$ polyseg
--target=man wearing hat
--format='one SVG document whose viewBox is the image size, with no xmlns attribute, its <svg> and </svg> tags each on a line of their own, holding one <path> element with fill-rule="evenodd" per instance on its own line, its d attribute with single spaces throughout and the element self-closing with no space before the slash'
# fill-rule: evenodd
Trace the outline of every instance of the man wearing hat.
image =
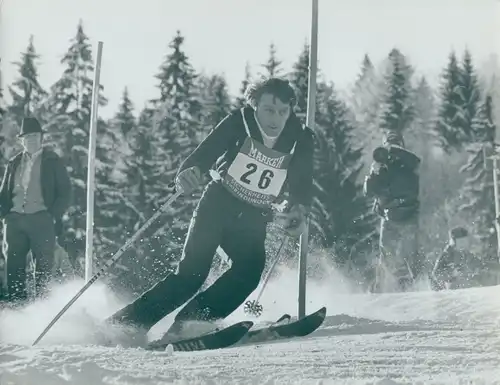
<svg viewBox="0 0 500 385">
<path fill-rule="evenodd" d="M 374 161 L 371 167 L 370 174 L 365 178 L 364 191 L 366 196 L 374 197 L 374 212 L 381 217 L 380 237 L 379 241 L 380 251 L 376 266 L 374 291 L 397 291 L 409 289 L 421 272 L 422 266 L 421 256 L 418 251 L 419 178 L 418 171 L 420 160 L 415 154 L 405 148 L 403 138 L 399 132 L 389 131 L 384 138 L 383 146 L 376 148 L 373 154 Z"/>
<path fill-rule="evenodd" d="M 26 280 L 26 267 L 27 255 L 31 249 L 36 265 L 36 287 L 37 297 L 44 294 L 52 269 L 56 236 L 61 230 L 61 219 L 69 204 L 70 196 L 70 181 L 64 163 L 54 151 L 42 146 L 43 132 L 38 120 L 32 117 L 23 119 L 19 136 L 23 149 L 8 162 L 0 189 L 0 214 L 4 221 L 4 235 L 3 246 L 6 259 L 8 301 L 13 302 L 23 302 L 27 299 Z"/>
<path fill-rule="evenodd" d="M 430 275 L 431 286 L 435 290 L 456 289 L 476 286 L 480 286 L 483 277 L 483 273 L 488 270 L 484 261 L 479 258 L 467 249 L 467 238 L 469 234 L 466 228 L 460 227 L 455 227 L 449 231 L 449 238 L 446 246 L 441 254 L 436 261 L 433 269 Z"/>
</svg>

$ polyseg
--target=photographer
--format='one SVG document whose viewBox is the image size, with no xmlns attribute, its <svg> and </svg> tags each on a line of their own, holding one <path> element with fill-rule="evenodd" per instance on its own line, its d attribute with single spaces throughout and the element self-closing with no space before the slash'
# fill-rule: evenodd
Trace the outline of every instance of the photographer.
<svg viewBox="0 0 500 385">
<path fill-rule="evenodd" d="M 401 134 L 394 132 L 388 132 L 384 138 L 383 146 L 375 149 L 373 155 L 374 160 L 369 175 L 365 178 L 364 191 L 366 196 L 375 198 L 373 209 L 381 218 L 380 238 L 379 242 L 380 250 L 379 258 L 376 265 L 374 291 L 403 291 L 408 289 L 420 273 L 422 268 L 422 263 L 418 251 L 419 181 L 418 168 L 421 161 L 415 154 L 405 149 Z"/>
</svg>

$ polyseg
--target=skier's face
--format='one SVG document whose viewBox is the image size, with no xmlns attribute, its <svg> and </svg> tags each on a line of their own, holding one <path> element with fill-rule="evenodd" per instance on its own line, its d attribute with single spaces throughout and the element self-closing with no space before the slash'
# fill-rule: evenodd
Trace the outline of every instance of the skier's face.
<svg viewBox="0 0 500 385">
<path fill-rule="evenodd" d="M 38 133 L 30 133 L 32 134 L 27 134 L 21 137 L 21 141 L 24 148 L 27 153 L 32 154 L 39 150 L 41 148 L 42 144 L 42 135 Z"/>
<path fill-rule="evenodd" d="M 283 102 L 275 96 L 269 93 L 263 93 L 259 100 L 256 109 L 257 120 L 265 133 L 270 136 L 276 137 L 281 133 L 290 115 L 291 109 L 289 104 Z"/>
</svg>

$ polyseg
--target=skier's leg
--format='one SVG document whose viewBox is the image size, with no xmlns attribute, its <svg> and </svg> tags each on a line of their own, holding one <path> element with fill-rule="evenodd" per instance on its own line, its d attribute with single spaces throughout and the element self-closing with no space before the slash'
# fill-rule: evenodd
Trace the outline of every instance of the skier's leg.
<svg viewBox="0 0 500 385">
<path fill-rule="evenodd" d="M 184 321 L 196 320 L 211 321 L 225 318 L 240 306 L 245 300 L 258 286 L 266 261 L 265 241 L 266 235 L 266 224 L 262 216 L 260 218 L 252 212 L 253 215 L 243 216 L 232 226 L 231 230 L 225 234 L 223 242 L 221 246 L 232 261 L 232 267 L 226 272 L 208 288 L 195 297 L 179 312 L 171 329 L 175 331 L 179 329 Z"/>
<path fill-rule="evenodd" d="M 217 195 L 218 185 L 212 188 L 208 187 L 200 201 L 193 215 L 184 246 L 182 258 L 178 265 L 176 273 L 169 275 L 142 295 L 132 303 L 120 310 L 110 317 L 108 321 L 126 324 L 148 330 L 163 318 L 184 303 L 198 291 L 208 276 L 215 252 L 220 243 L 223 228 L 227 219 L 222 205 L 223 199 Z"/>
</svg>

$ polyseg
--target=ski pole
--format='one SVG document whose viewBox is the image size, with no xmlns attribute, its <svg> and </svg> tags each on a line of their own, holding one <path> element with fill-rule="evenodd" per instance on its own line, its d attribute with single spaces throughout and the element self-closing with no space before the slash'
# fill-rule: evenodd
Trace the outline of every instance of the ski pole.
<svg viewBox="0 0 500 385">
<path fill-rule="evenodd" d="M 259 301 L 263 293 L 266 286 L 269 281 L 273 271 L 277 265 L 281 257 L 281 252 L 283 247 L 288 239 L 288 236 L 285 235 L 276 253 L 275 259 L 268 272 L 263 282 L 263 284 L 256 299 L 251 301 L 247 301 L 244 308 L 245 312 L 258 316 L 262 313 L 263 308 Z"/>
<path fill-rule="evenodd" d="M 256 298 L 256 302 L 258 302 L 262 295 L 266 286 L 269 281 L 271 276 L 274 269 L 277 265 L 281 257 L 281 252 L 283 247 L 288 237 L 286 236 L 285 235 L 276 253 L 276 257 L 267 274 L 260 291 L 257 297 Z"/>
<path fill-rule="evenodd" d="M 46 334 L 61 317 L 77 300 L 84 292 L 106 272 L 109 268 L 113 266 L 138 238 L 143 234 L 146 229 L 150 227 L 153 222 L 157 220 L 160 216 L 182 193 L 182 192 L 179 188 L 160 208 L 148 221 L 144 223 L 140 229 L 118 250 L 116 254 L 107 261 L 103 266 L 79 291 L 64 307 L 54 318 L 48 325 L 34 342 L 32 346 L 36 345 Z"/>
</svg>

